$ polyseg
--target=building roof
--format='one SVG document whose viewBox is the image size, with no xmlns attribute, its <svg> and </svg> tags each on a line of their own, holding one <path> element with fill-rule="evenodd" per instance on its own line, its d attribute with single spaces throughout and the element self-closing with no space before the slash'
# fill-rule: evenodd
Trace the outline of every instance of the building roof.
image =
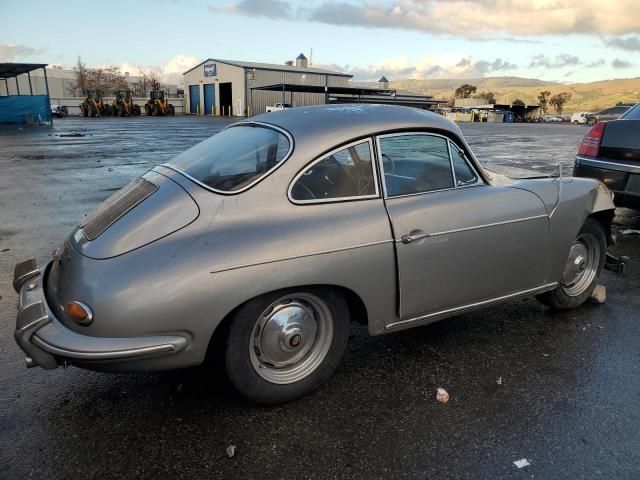
<svg viewBox="0 0 640 480">
<path fill-rule="evenodd" d="M 208 58 L 208 59 L 195 66 L 183 73 L 186 74 L 209 62 L 216 62 L 243 68 L 249 68 L 263 70 L 304 73 L 312 73 L 345 77 L 352 78 L 352 75 L 339 72 L 311 67 L 299 67 L 292 65 L 287 65 L 253 62 L 220 59 Z"/>
<path fill-rule="evenodd" d="M 384 76 L 382 76 L 378 81 L 378 83 L 387 83 L 390 81 Z"/>
<path fill-rule="evenodd" d="M 17 63 L 0 63 L 0 78 L 12 78 L 18 75 L 27 73 L 47 66 L 47 64 L 39 64 Z"/>
<path fill-rule="evenodd" d="M 306 56 L 302 53 L 301 52 L 297 58 L 298 59 L 304 59 L 302 60 L 306 59 Z"/>
</svg>

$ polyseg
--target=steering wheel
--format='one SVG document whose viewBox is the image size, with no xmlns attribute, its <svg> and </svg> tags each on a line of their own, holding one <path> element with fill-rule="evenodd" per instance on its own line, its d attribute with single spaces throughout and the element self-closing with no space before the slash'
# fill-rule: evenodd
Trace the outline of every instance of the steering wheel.
<svg viewBox="0 0 640 480">
<path fill-rule="evenodd" d="M 382 159 L 383 166 L 385 173 L 394 173 L 396 169 L 394 161 L 388 155 L 384 154 L 381 155 Z"/>
</svg>

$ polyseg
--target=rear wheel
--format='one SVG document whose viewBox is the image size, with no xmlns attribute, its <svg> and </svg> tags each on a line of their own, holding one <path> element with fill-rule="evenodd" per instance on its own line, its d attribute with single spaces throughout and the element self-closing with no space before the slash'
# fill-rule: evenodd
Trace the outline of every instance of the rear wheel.
<svg viewBox="0 0 640 480">
<path fill-rule="evenodd" d="M 150 105 L 149 104 L 145 104 L 144 109 L 145 109 L 145 113 L 147 116 L 151 116 L 152 114 L 152 109 Z"/>
<path fill-rule="evenodd" d="M 553 290 L 542 294 L 537 297 L 543 304 L 558 310 L 566 310 L 577 308 L 589 299 L 597 283 L 605 261 L 606 253 L 606 236 L 603 228 L 600 223 L 592 218 L 588 218 L 579 233 L 570 250 L 563 273 L 560 285 Z"/>
<path fill-rule="evenodd" d="M 586 122 L 588 126 L 592 126 L 596 124 L 597 122 L 596 118 L 590 117 L 592 118 L 588 118 L 587 122 Z"/>
<path fill-rule="evenodd" d="M 349 328 L 348 308 L 343 297 L 328 288 L 306 288 L 274 292 L 251 300 L 238 309 L 229 324 L 225 361 L 227 374 L 231 382 L 240 393 L 252 401 L 265 404 L 274 404 L 294 400 L 311 392 L 328 379 L 339 363 L 347 344 Z"/>
<path fill-rule="evenodd" d="M 174 116 L 175 114 L 175 110 L 174 106 L 170 104 L 168 107 L 168 111 L 167 114 L 171 116 Z"/>
</svg>

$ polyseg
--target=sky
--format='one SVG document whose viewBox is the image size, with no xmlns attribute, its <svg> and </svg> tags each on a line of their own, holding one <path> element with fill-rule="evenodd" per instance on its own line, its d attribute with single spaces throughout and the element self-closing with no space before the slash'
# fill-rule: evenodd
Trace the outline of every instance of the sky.
<svg viewBox="0 0 640 480">
<path fill-rule="evenodd" d="M 618 78 L 640 77 L 640 0 L 367 0 L 359 2 L 351 0 L 111 0 L 107 2 L 76 1 L 0 0 L 0 61 L 49 63 L 72 67 L 80 56 L 87 66 L 118 66 L 134 75 L 141 69 L 154 71 L 167 82 L 180 83 L 181 74 L 207 58 L 243 60 L 281 64 L 303 52 L 308 58 L 313 48 L 312 65 L 353 74 L 356 80 L 376 80 L 384 74 L 391 81 L 410 78 L 473 78 L 495 76 L 515 76 L 561 82 L 587 82 Z"/>
</svg>

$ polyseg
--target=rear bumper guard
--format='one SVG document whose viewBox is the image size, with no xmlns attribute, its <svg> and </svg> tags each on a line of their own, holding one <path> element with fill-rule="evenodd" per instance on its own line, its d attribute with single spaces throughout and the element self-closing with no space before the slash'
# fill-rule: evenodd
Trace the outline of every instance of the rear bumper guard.
<svg viewBox="0 0 640 480">
<path fill-rule="evenodd" d="M 46 302 L 43 284 L 47 271 L 38 269 L 34 260 L 30 259 L 17 265 L 14 274 L 14 286 L 19 294 L 18 312 L 14 336 L 17 343 L 26 355 L 27 367 L 40 366 L 46 369 L 53 369 L 63 363 L 86 362 L 120 362 L 174 354 L 184 350 L 188 343 L 187 338 L 177 335 L 145 337 L 97 337 L 81 334 L 67 328 L 53 315 Z"/>
</svg>

